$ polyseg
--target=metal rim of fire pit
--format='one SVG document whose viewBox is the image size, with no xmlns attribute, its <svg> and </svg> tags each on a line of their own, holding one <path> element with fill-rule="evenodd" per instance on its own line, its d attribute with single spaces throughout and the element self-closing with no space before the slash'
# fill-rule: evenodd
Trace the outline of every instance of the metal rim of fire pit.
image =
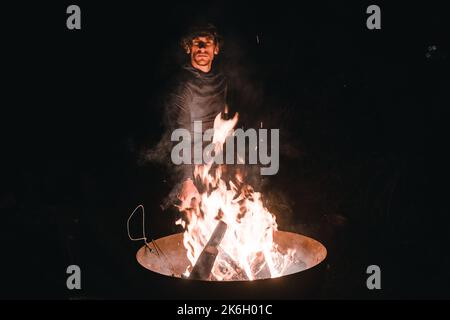
<svg viewBox="0 0 450 320">
<path fill-rule="evenodd" d="M 190 263 L 187 257 L 187 251 L 183 244 L 183 233 L 176 233 L 153 241 L 141 247 L 136 254 L 136 258 L 140 265 L 151 271 L 165 276 L 176 277 L 182 279 L 182 275 L 186 268 Z M 281 231 L 274 232 L 274 242 L 277 244 L 280 251 L 287 251 L 287 249 L 295 249 L 295 262 L 283 273 L 282 277 L 309 269 L 321 263 L 327 257 L 327 251 L 324 245 L 314 239 L 296 233 Z M 230 282 L 246 281 L 244 280 L 230 280 Z M 265 279 L 259 279 L 253 281 L 263 280 Z"/>
</svg>

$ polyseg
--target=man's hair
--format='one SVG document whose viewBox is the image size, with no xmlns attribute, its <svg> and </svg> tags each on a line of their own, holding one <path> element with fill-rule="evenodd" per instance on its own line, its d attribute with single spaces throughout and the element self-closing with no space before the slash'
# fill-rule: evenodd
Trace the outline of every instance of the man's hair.
<svg viewBox="0 0 450 320">
<path fill-rule="evenodd" d="M 198 25 L 192 26 L 186 34 L 182 38 L 180 42 L 181 47 L 186 51 L 192 44 L 192 40 L 197 37 L 211 37 L 216 45 L 223 46 L 223 40 L 218 32 L 216 27 L 210 23 L 202 25 Z"/>
</svg>

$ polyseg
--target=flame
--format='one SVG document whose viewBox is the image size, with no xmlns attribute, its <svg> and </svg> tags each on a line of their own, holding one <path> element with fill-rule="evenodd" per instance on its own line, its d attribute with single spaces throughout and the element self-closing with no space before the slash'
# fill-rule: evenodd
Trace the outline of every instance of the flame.
<svg viewBox="0 0 450 320">
<path fill-rule="evenodd" d="M 183 237 L 183 243 L 187 251 L 187 256 L 191 264 L 184 273 L 185 277 L 189 275 L 220 220 L 226 223 L 227 230 L 218 248 L 218 253 L 209 279 L 222 281 L 243 280 L 250 280 L 279 277 L 293 263 L 294 249 L 281 254 L 273 240 L 273 235 L 277 228 L 276 218 L 263 205 L 261 193 L 255 192 L 251 186 L 246 184 L 241 174 L 236 173 L 234 181 L 225 181 L 222 166 L 213 167 L 211 163 L 195 166 L 194 174 L 195 180 L 200 181 L 204 190 L 200 195 L 201 200 L 198 208 L 189 208 L 184 210 L 184 219 L 177 220 L 176 224 L 182 225 L 185 230 Z M 214 120 L 214 135 L 213 140 L 215 153 L 221 152 L 226 138 L 233 133 L 233 129 L 238 119 L 237 113 L 231 120 L 223 120 L 219 113 Z"/>
</svg>

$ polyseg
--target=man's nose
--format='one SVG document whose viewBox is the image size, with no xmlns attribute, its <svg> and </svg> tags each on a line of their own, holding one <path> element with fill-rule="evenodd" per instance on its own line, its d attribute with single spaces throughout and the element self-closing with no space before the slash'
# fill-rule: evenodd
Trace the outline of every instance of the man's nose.
<svg viewBox="0 0 450 320">
<path fill-rule="evenodd" d="M 199 42 L 198 47 L 201 48 L 199 49 L 206 48 L 206 43 L 204 42 Z"/>
</svg>

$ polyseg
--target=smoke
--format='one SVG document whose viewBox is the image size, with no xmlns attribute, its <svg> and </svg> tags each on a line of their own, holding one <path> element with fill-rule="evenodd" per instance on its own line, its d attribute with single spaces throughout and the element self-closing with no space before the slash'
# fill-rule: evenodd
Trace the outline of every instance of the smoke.
<svg viewBox="0 0 450 320">
<path fill-rule="evenodd" d="M 139 160 L 140 164 L 143 164 L 147 162 L 151 162 L 156 163 L 161 165 L 165 165 L 170 162 L 170 151 L 172 147 L 172 143 L 170 140 L 170 132 L 166 131 L 162 137 L 159 141 L 154 147 L 148 148 L 144 148 L 141 153 Z"/>
<path fill-rule="evenodd" d="M 164 171 L 166 178 L 166 182 L 173 186 L 165 198 L 161 202 L 160 206 L 162 210 L 166 210 L 175 204 L 177 204 L 179 200 L 177 196 L 179 193 L 184 178 L 191 172 L 187 165 L 173 165 L 170 156 L 173 143 L 170 139 L 171 132 L 165 131 L 159 141 L 152 147 L 144 147 L 142 150 L 138 161 L 140 165 L 151 164 L 158 165 L 159 169 Z"/>
</svg>

